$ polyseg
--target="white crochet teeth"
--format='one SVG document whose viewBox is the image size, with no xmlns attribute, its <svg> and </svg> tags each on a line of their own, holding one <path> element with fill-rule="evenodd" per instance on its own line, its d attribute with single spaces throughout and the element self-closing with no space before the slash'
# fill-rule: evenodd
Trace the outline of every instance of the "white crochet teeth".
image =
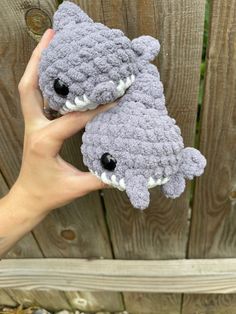
<svg viewBox="0 0 236 314">
<path fill-rule="evenodd" d="M 123 177 L 122 179 L 120 179 L 119 183 L 121 188 L 123 189 L 121 190 L 125 190 L 126 187 L 125 184 Z"/>
<path fill-rule="evenodd" d="M 98 105 L 88 99 L 86 95 L 83 95 L 83 98 L 75 97 L 75 99 L 74 103 L 71 103 L 68 99 L 66 102 L 64 106 L 60 109 L 60 113 L 63 114 L 74 111 L 83 111 L 95 109 Z"/>
<path fill-rule="evenodd" d="M 128 89 L 135 80 L 135 76 L 133 75 L 129 76 L 131 77 L 127 77 L 125 81 L 121 80 L 120 80 L 118 85 L 117 88 L 118 93 L 119 97 L 123 95 L 124 95 L 124 94 L 126 90 L 127 89 Z"/>
<path fill-rule="evenodd" d="M 119 189 L 120 191 L 124 191 L 126 188 L 125 182 L 123 178 L 118 181 L 117 177 L 113 174 L 110 179 L 107 176 L 106 172 L 103 172 L 100 177 L 97 172 L 96 170 L 95 172 L 90 169 L 89 169 L 91 173 L 92 173 L 95 175 L 100 179 L 106 184 L 114 186 L 114 187 Z M 148 181 L 148 188 L 152 188 L 159 185 L 162 185 L 168 182 L 170 178 L 162 178 L 155 180 L 151 177 L 150 177 Z"/>
<path fill-rule="evenodd" d="M 162 185 L 168 182 L 169 180 L 169 178 L 162 178 L 155 180 L 151 177 L 150 177 L 148 181 L 148 188 L 152 188 L 158 185 Z"/>
<path fill-rule="evenodd" d="M 122 179 L 118 181 L 115 175 L 112 175 L 110 180 L 109 178 L 108 178 L 105 172 L 102 173 L 100 177 L 96 171 L 95 170 L 95 174 L 91 169 L 90 171 L 94 174 L 106 184 L 111 185 L 120 190 L 120 191 L 124 191 L 125 190 L 125 186 L 124 179 Z"/>
<path fill-rule="evenodd" d="M 76 111 L 83 111 L 96 109 L 95 108 L 99 105 L 95 103 L 88 99 L 88 98 L 85 94 L 81 97 L 76 96 L 74 102 L 75 103 L 73 103 L 68 100 L 66 102 L 63 106 L 59 111 L 62 115 L 63 115 L 69 112 Z M 117 96 L 120 97 L 125 94 L 126 89 L 128 89 L 135 80 L 135 76 L 131 75 L 124 80 L 120 80 L 116 88 L 117 88 Z"/>
<path fill-rule="evenodd" d="M 151 177 L 150 177 L 148 181 L 148 186 L 151 188 L 155 186 L 156 184 L 155 180 Z"/>
</svg>

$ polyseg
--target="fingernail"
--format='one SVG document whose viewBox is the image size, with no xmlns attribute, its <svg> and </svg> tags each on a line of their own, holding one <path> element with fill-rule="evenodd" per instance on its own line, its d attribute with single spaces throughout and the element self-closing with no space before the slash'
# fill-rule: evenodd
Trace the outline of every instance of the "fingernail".
<svg viewBox="0 0 236 314">
<path fill-rule="evenodd" d="M 50 28 L 46 30 L 43 35 L 42 38 L 45 37 L 50 34 L 50 35 L 54 34 L 54 30 Z"/>
</svg>

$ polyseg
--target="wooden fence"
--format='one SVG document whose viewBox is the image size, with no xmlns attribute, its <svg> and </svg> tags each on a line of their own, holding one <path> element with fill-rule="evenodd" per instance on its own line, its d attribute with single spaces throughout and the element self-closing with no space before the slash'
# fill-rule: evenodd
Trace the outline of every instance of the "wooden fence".
<svg viewBox="0 0 236 314">
<path fill-rule="evenodd" d="M 95 192 L 51 213 L 44 221 L 18 243 L 0 263 L 0 304 L 15 306 L 20 303 L 25 305 L 38 304 L 50 310 L 69 309 L 88 311 L 126 311 L 130 314 L 232 314 L 236 313 L 236 246 L 236 0 L 211 0 L 209 36 L 203 103 L 200 112 L 200 134 L 196 138 L 196 124 L 198 112 L 198 98 L 205 10 L 205 0 L 77 0 L 78 4 L 96 21 L 100 21 L 111 27 L 121 28 L 131 39 L 145 33 L 158 38 L 161 44 L 161 52 L 156 61 L 164 84 L 168 110 L 181 128 L 186 147 L 196 145 L 206 157 L 208 162 L 205 174 L 197 179 L 193 187 L 189 184 L 184 194 L 177 201 L 164 198 L 157 188 L 151 190 L 151 206 L 142 213 L 132 208 L 124 193 L 114 190 Z M 4 195 L 15 180 L 20 168 L 23 138 L 23 124 L 17 88 L 18 83 L 37 40 L 51 24 L 52 16 L 57 6 L 57 0 L 1 0 L 0 24 L 0 194 Z M 62 153 L 64 158 L 79 168 L 84 169 L 80 155 L 81 133 L 67 141 Z"/>
</svg>

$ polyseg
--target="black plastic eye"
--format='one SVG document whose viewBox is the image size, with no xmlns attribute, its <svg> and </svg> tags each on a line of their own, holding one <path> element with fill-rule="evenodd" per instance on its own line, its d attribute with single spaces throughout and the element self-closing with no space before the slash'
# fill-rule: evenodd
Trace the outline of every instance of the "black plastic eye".
<svg viewBox="0 0 236 314">
<path fill-rule="evenodd" d="M 117 162 L 115 158 L 111 155 L 108 153 L 104 153 L 101 158 L 101 163 L 104 169 L 111 171 L 112 171 L 116 168 L 116 164 Z"/>
<path fill-rule="evenodd" d="M 54 89 L 57 94 L 61 96 L 67 96 L 69 92 L 69 90 L 68 86 L 64 83 L 58 78 L 56 80 L 55 78 L 54 85 Z"/>
</svg>

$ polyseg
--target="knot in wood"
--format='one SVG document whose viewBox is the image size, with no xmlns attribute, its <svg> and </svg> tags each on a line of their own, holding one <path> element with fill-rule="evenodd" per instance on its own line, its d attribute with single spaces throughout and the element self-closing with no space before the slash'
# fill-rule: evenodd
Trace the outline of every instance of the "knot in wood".
<svg viewBox="0 0 236 314">
<path fill-rule="evenodd" d="M 46 30 L 52 26 L 51 20 L 48 14 L 42 10 L 38 8 L 32 8 L 28 10 L 25 15 L 25 19 L 28 30 L 35 34 L 39 35 L 43 35 L 43 34 Z"/>
<path fill-rule="evenodd" d="M 72 241 L 73 240 L 76 238 L 76 235 L 74 231 L 70 229 L 66 229 L 61 231 L 61 235 L 64 239 Z"/>
<path fill-rule="evenodd" d="M 236 201 L 236 190 L 232 190 L 234 191 L 231 191 L 230 195 L 230 199 L 233 201 Z"/>
</svg>

